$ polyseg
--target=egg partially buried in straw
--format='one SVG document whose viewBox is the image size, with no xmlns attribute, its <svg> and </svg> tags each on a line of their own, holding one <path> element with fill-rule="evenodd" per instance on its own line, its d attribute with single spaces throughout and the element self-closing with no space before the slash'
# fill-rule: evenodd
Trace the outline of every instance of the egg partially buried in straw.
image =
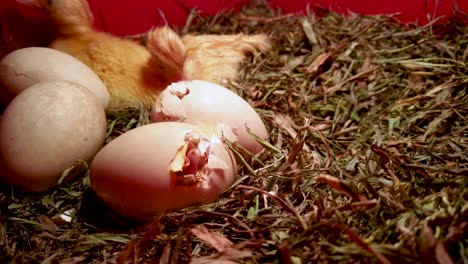
<svg viewBox="0 0 468 264">
<path fill-rule="evenodd" d="M 3 171 L 0 172 L 0 178 L 4 181 L 22 186 L 28 191 L 37 192 L 46 191 L 56 184 L 63 171 L 71 166 L 77 161 L 90 161 L 102 146 L 105 139 L 107 124 L 104 108 L 98 98 L 86 88 L 71 82 L 57 81 L 59 82 L 47 82 L 35 84 L 20 94 L 8 105 L 3 114 L 0 123 L 0 148 Z"/>
<path fill-rule="evenodd" d="M 99 151 L 92 163 L 90 169 L 90 179 L 91 185 L 98 197 L 113 210 L 126 218 L 138 221 L 146 221 L 154 214 L 160 212 L 174 211 L 193 205 L 213 202 L 236 180 L 236 161 L 225 145 L 217 135 L 208 133 L 193 125 L 176 122 L 164 122 L 141 126 L 120 135 Z"/>
<path fill-rule="evenodd" d="M 152 109 L 151 118 L 152 122 L 174 121 L 221 128 L 230 127 L 238 137 L 237 142 L 252 153 L 255 154 L 262 150 L 262 146 L 258 143 L 254 137 L 248 133 L 247 127 L 256 135 L 264 139 L 268 139 L 268 132 L 261 118 L 256 112 L 245 100 L 235 93 L 223 86 L 206 81 L 195 80 L 193 81 L 183 81 L 175 83 L 167 87 L 156 101 Z"/>
<path fill-rule="evenodd" d="M 49 48 L 39 47 L 29 47 L 16 50 L 6 55 L 0 62 L 0 102 L 7 104 L 18 94 L 33 85 L 39 82 L 56 81 L 68 81 L 77 83 L 88 89 L 96 95 L 100 100 L 104 108 L 108 107 L 110 100 L 110 96 L 104 84 L 98 76 L 87 65 L 75 58 L 63 52 Z"/>
</svg>

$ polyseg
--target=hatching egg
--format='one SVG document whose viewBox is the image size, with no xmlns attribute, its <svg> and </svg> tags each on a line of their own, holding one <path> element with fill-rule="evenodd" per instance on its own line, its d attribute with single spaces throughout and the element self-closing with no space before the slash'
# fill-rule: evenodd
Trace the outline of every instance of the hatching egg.
<svg viewBox="0 0 468 264">
<path fill-rule="evenodd" d="M 183 81 L 174 83 L 166 88 L 161 94 L 154 104 L 151 115 L 152 122 L 177 121 L 194 124 L 202 124 L 215 127 L 231 128 L 233 133 L 237 135 L 237 142 L 252 153 L 255 154 L 262 150 L 262 147 L 253 136 L 248 133 L 247 127 L 256 135 L 264 139 L 268 139 L 268 132 L 262 120 L 253 107 L 241 97 L 232 91 L 223 86 L 206 81 L 195 80 L 193 81 Z M 223 127 L 218 125 L 223 123 Z"/>
<path fill-rule="evenodd" d="M 106 87 L 99 77 L 87 65 L 75 58 L 63 52 L 54 49 L 42 47 L 29 47 L 16 50 L 6 55 L 0 62 L 0 93 L 3 104 L 7 104 L 18 94 L 32 85 L 39 82 L 54 81 L 61 80 L 75 82 L 90 90 L 98 97 L 105 109 L 109 104 L 110 96 Z"/>
<path fill-rule="evenodd" d="M 237 176 L 236 172 L 237 168 L 235 159 L 218 135 L 203 130 L 190 124 L 175 122 L 163 122 L 144 125 L 131 130 L 117 137 L 100 150 L 92 162 L 90 169 L 90 179 L 91 185 L 98 197 L 113 210 L 124 217 L 137 221 L 146 221 L 155 213 L 175 211 L 190 206 L 214 202 L 227 188 L 233 184 Z"/>
<path fill-rule="evenodd" d="M 78 161 L 90 161 L 102 146 L 106 135 L 107 122 L 104 109 L 98 98 L 87 89 L 75 83 L 60 81 L 39 83 L 35 84 L 14 98 L 5 110 L 0 121 L 0 148 L 3 170 L 0 174 L 0 179 L 7 182 L 22 186 L 28 191 L 35 192 L 45 191 L 55 186 L 63 171 Z"/>
</svg>

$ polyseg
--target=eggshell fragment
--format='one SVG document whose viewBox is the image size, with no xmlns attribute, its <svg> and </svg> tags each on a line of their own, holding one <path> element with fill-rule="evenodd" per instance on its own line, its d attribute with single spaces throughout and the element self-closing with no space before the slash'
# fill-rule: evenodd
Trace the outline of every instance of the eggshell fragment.
<svg viewBox="0 0 468 264">
<path fill-rule="evenodd" d="M 77 161 L 90 161 L 102 146 L 106 135 L 107 122 L 104 109 L 98 98 L 87 89 L 75 83 L 60 81 L 39 83 L 34 85 L 18 95 L 6 108 L 0 122 L 0 149 L 3 168 L 0 174 L 0 179 L 4 181 L 22 186 L 28 191 L 37 192 L 45 191 L 56 185 L 57 181 L 64 170 L 70 167 Z"/>
<path fill-rule="evenodd" d="M 90 179 L 91 185 L 98 197 L 112 209 L 123 216 L 138 221 L 146 221 L 154 214 L 160 212 L 174 211 L 193 205 L 213 202 L 235 181 L 237 169 L 235 159 L 218 136 L 208 134 L 193 125 L 176 122 L 165 122 L 145 125 L 129 131 L 116 138 L 99 151 L 92 163 L 90 169 Z"/>
<path fill-rule="evenodd" d="M 1 90 L 2 103 L 6 104 L 14 98 L 18 94 L 32 85 L 41 82 L 61 80 L 75 82 L 92 91 L 100 100 L 105 109 L 109 104 L 110 96 L 106 87 L 99 77 L 87 65 L 75 58 L 63 52 L 54 49 L 41 47 L 29 47 L 16 50 L 8 54 L 0 62 L 0 73 Z"/>
<path fill-rule="evenodd" d="M 235 93 L 220 85 L 206 81 L 196 80 L 194 81 L 183 81 L 175 83 L 167 87 L 160 95 L 153 106 L 151 117 L 152 122 L 177 121 L 199 125 L 204 124 L 205 126 L 231 128 L 238 138 L 237 142 L 252 153 L 255 154 L 262 150 L 262 146 L 257 142 L 253 136 L 248 133 L 247 127 L 255 134 L 264 139 L 268 139 L 268 132 L 261 118 L 251 106 L 242 98 Z"/>
</svg>

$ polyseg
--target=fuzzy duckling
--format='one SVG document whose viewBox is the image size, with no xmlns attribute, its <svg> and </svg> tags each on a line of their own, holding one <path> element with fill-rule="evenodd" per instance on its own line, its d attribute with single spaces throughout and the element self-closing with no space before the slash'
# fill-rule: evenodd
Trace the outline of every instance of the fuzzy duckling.
<svg viewBox="0 0 468 264">
<path fill-rule="evenodd" d="M 142 102 L 147 106 L 151 106 L 161 91 L 165 89 L 169 84 L 182 80 L 205 80 L 218 83 L 225 79 L 235 79 L 244 60 L 248 54 L 254 54 L 267 51 L 271 46 L 267 36 L 263 34 L 253 35 L 186 35 L 182 38 L 167 26 L 154 28 L 148 32 L 146 47 L 134 41 L 118 37 L 109 33 L 96 31 L 93 26 L 94 19 L 88 4 L 86 0 L 34 0 L 42 7 L 46 9 L 58 28 L 58 38 L 51 43 L 50 47 L 72 55 L 86 64 L 101 78 L 109 91 L 111 98 L 109 109 L 132 107 L 138 107 Z"/>
</svg>

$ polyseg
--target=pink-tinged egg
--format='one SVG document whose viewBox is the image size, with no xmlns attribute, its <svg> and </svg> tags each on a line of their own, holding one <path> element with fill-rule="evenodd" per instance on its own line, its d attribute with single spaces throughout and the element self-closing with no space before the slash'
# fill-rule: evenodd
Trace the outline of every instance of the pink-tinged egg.
<svg viewBox="0 0 468 264">
<path fill-rule="evenodd" d="M 39 82 L 56 81 L 68 81 L 77 83 L 88 89 L 96 95 L 100 100 L 104 108 L 108 107 L 110 100 L 110 96 L 106 87 L 96 73 L 85 64 L 77 59 L 63 52 L 54 49 L 42 47 L 29 47 L 16 50 L 6 55 L 0 62 L 0 102 L 6 105 L 18 94 L 33 85 Z"/>
<path fill-rule="evenodd" d="M 233 184 L 237 176 L 237 168 L 235 160 L 231 153 L 218 136 L 192 125 L 178 122 L 164 122 L 145 125 L 131 130 L 117 137 L 98 152 L 90 167 L 90 179 L 91 185 L 98 197 L 113 210 L 124 217 L 137 221 L 147 221 L 154 213 L 173 211 L 194 205 L 214 202 L 227 188 Z"/>
<path fill-rule="evenodd" d="M 248 133 L 247 126 L 252 133 L 264 139 L 269 139 L 268 132 L 262 120 L 253 107 L 237 94 L 223 86 L 206 81 L 196 80 L 193 81 L 183 81 L 174 83 L 166 88 L 160 95 L 153 106 L 151 117 L 152 122 L 177 121 L 199 125 L 223 128 L 224 132 L 228 133 L 233 132 L 237 137 L 237 143 L 248 150 L 254 155 L 263 149 L 253 136 Z M 228 127 L 233 131 L 225 131 Z"/>
<path fill-rule="evenodd" d="M 63 171 L 69 168 L 78 161 L 90 161 L 104 144 L 107 126 L 107 122 L 104 109 L 98 98 L 87 89 L 75 83 L 59 81 L 57 82 L 47 82 L 35 84 L 17 96 L 6 108 L 0 121 L 0 150 L 2 162 L 0 174 L 0 179 L 6 182 L 22 186 L 28 191 L 35 192 L 45 191 L 56 185 Z"/>
</svg>

